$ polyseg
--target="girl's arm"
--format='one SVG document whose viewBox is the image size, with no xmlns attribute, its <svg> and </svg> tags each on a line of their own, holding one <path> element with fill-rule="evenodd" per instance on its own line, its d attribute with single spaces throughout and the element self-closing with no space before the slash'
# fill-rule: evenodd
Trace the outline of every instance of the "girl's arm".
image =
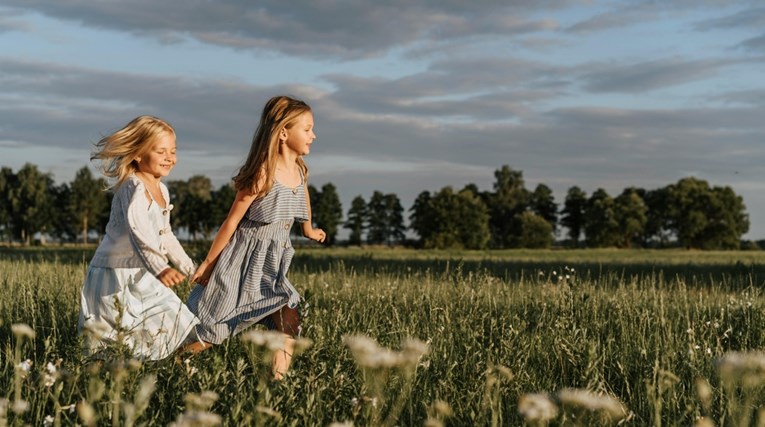
<svg viewBox="0 0 765 427">
<path fill-rule="evenodd" d="M 156 243 L 158 239 L 154 234 L 160 231 L 154 230 L 149 221 L 147 213 L 150 205 L 146 195 L 146 189 L 140 181 L 127 180 L 120 189 L 119 194 L 127 223 L 127 232 L 132 246 L 137 257 L 141 259 L 147 270 L 159 278 L 162 273 L 171 268 L 168 263 L 166 257 L 161 253 L 160 249 Z M 163 284 L 167 285 L 163 280 Z"/>
<path fill-rule="evenodd" d="M 230 240 L 237 228 L 239 223 L 256 197 L 256 196 L 250 189 L 238 191 L 227 216 L 216 235 L 205 259 L 200 265 L 190 280 L 206 285 L 217 261 L 219 256 Z"/>
<path fill-rule="evenodd" d="M 302 223 L 302 229 L 304 237 L 305 237 L 318 242 L 323 242 L 326 238 L 326 233 L 322 229 L 318 228 L 313 228 L 312 219 L 310 196 L 308 191 L 308 187 L 307 180 L 304 184 L 305 193 L 308 217 L 308 220 Z"/>
</svg>

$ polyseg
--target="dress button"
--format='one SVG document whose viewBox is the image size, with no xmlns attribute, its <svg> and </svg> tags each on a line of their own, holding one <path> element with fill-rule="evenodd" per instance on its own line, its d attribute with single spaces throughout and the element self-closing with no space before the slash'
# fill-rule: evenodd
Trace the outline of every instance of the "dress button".
<svg viewBox="0 0 765 427">
<path fill-rule="evenodd" d="M 293 190 L 292 188 L 292 193 L 296 195 L 298 192 L 298 188 L 294 188 Z"/>
<path fill-rule="evenodd" d="M 290 224 L 288 223 L 286 223 L 284 227 L 286 231 L 287 230 L 290 228 Z"/>
</svg>

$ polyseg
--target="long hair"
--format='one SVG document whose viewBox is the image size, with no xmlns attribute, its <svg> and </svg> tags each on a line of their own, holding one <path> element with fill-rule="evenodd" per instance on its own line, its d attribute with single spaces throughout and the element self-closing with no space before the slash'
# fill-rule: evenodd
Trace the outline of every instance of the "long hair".
<svg viewBox="0 0 765 427">
<path fill-rule="evenodd" d="M 285 96 L 274 96 L 265 105 L 260 120 L 252 140 L 250 151 L 244 164 L 233 179 L 234 185 L 237 191 L 247 189 L 251 190 L 255 195 L 260 196 L 267 194 L 273 184 L 279 147 L 279 135 L 282 129 L 289 129 L 296 123 L 296 119 L 302 114 L 312 110 L 304 101 Z M 308 171 L 302 157 L 297 157 L 298 166 L 303 170 L 303 175 L 307 177 Z"/>
<path fill-rule="evenodd" d="M 165 133 L 175 134 L 173 127 L 165 121 L 152 116 L 142 115 L 132 120 L 121 129 L 103 138 L 95 145 L 95 149 L 91 154 L 90 161 L 96 160 L 100 161 L 99 169 L 105 176 L 116 180 L 115 186 L 120 186 L 130 174 L 137 170 L 137 164 L 134 159 L 143 155 L 150 150 L 152 144 L 160 134 Z"/>
</svg>

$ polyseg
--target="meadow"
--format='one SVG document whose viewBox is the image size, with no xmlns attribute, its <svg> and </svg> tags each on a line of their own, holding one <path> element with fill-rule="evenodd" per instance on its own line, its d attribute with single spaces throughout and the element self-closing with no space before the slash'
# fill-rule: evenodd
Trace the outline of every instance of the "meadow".
<svg viewBox="0 0 765 427">
<path fill-rule="evenodd" d="M 290 375 L 281 383 L 268 380 L 269 335 L 259 328 L 191 358 L 180 356 L 157 362 L 137 362 L 116 345 L 109 360 L 101 363 L 83 358 L 77 328 L 79 291 L 93 248 L 0 248 L 0 425 L 280 425 L 289 426 L 368 425 L 435 426 L 510 425 L 742 426 L 765 425 L 765 335 L 765 253 L 760 251 L 716 252 L 665 250 L 418 251 L 399 249 L 298 249 L 289 277 L 308 302 L 303 312 L 303 351 L 295 357 Z M 176 288 L 184 299 L 191 287 L 186 283 Z M 198 260 L 204 248 L 192 252 Z"/>
</svg>

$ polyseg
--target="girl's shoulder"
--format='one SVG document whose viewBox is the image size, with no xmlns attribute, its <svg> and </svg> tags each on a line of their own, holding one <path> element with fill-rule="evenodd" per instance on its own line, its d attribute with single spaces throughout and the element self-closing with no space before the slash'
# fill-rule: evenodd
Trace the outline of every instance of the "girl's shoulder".
<svg viewBox="0 0 765 427">
<path fill-rule="evenodd" d="M 121 196 L 130 199 L 136 192 L 140 192 L 142 195 L 145 191 L 145 187 L 143 182 L 134 174 L 129 174 L 125 179 L 118 187 L 115 192 L 115 196 Z"/>
</svg>

